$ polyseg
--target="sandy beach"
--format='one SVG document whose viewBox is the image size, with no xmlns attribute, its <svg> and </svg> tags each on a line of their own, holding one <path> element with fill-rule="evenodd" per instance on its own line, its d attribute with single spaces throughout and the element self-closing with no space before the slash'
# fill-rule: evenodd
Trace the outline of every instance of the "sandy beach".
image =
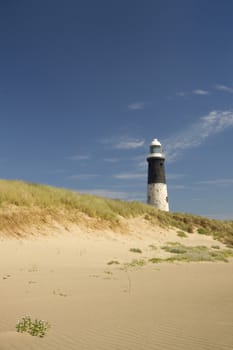
<svg viewBox="0 0 233 350">
<path fill-rule="evenodd" d="M 203 263 L 163 263 L 132 267 L 125 265 L 134 259 L 147 259 L 156 255 L 151 246 L 160 246 L 168 241 L 182 241 L 174 231 L 167 231 L 157 228 L 147 233 L 138 225 L 134 235 L 130 233 L 126 235 L 109 232 L 94 231 L 85 232 L 75 229 L 48 237 L 36 237 L 22 240 L 2 238 L 0 242 L 0 350 L 27 349 L 37 350 L 116 349 L 146 349 L 185 350 L 190 349 L 231 350 L 233 345 L 233 262 Z M 51 326 L 44 338 L 33 337 L 25 333 L 16 333 L 15 326 L 18 320 L 25 315 L 48 321 Z M 208 246 L 216 242 L 210 237 L 193 234 L 184 240 L 186 245 L 204 244 Z M 131 252 L 131 248 L 142 249 L 142 254 Z M 158 248 L 156 253 L 159 257 L 166 253 Z"/>
</svg>

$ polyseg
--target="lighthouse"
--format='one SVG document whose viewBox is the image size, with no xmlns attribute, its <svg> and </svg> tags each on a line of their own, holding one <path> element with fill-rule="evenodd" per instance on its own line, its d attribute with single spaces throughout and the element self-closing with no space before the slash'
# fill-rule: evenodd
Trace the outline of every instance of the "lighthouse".
<svg viewBox="0 0 233 350">
<path fill-rule="evenodd" d="M 147 158 L 148 164 L 148 176 L 147 199 L 147 203 L 154 206 L 158 209 L 165 211 L 169 211 L 169 207 L 168 200 L 166 180 L 165 173 L 165 157 L 162 152 L 162 147 L 160 142 L 155 138 L 150 145 L 150 153 Z"/>
</svg>

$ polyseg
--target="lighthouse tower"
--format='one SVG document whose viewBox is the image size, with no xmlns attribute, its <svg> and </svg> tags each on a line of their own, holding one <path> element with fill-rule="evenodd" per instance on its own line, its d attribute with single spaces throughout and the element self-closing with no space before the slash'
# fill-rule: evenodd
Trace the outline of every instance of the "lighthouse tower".
<svg viewBox="0 0 233 350">
<path fill-rule="evenodd" d="M 169 211 L 167 188 L 165 174 L 165 166 L 164 168 L 165 157 L 162 152 L 162 147 L 160 142 L 155 138 L 150 145 L 150 153 L 147 158 L 148 164 L 148 186 L 147 203 L 154 206 L 160 210 Z"/>
</svg>

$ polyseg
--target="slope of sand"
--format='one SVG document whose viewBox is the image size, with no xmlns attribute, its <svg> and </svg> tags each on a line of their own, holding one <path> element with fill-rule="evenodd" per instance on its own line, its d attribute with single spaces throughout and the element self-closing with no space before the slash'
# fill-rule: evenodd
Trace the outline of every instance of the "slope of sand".
<svg viewBox="0 0 233 350">
<path fill-rule="evenodd" d="M 233 350 L 233 263 L 215 263 L 149 264 L 137 268 L 124 267 L 124 263 L 139 259 L 167 255 L 158 248 L 168 241 L 178 241 L 188 245 L 198 245 L 202 244 L 210 246 L 217 243 L 212 238 L 191 233 L 188 238 L 179 238 L 174 230 L 166 231 L 157 227 L 151 228 L 141 221 L 134 219 L 129 224 L 128 234 L 117 234 L 110 231 L 97 231 L 85 230 L 75 227 L 70 227 L 70 232 L 60 232 L 50 237 L 37 237 L 21 240 L 0 239 L 0 350 L 26 349 L 39 350 L 115 349 L 154 350 L 195 350 L 199 349 L 216 350 Z M 43 339 L 24 334 L 20 334 L 15 331 L 15 323 L 25 314 L 49 321 L 51 328 Z M 142 254 L 130 252 L 129 248 L 141 248 Z M 107 265 L 110 260 L 119 261 L 119 265 Z M 148 245 L 157 246 L 156 254 Z"/>
</svg>

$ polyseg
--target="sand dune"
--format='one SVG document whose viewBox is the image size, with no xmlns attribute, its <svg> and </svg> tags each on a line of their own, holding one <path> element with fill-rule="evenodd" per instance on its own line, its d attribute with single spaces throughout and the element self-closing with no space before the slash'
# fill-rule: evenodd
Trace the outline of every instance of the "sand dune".
<svg viewBox="0 0 233 350">
<path fill-rule="evenodd" d="M 82 232 L 74 227 L 68 232 L 50 237 L 39 237 L 24 240 L 4 239 L 0 240 L 0 350 L 26 349 L 39 350 L 115 349 L 162 350 L 188 349 L 219 350 L 232 350 L 233 338 L 233 262 L 225 263 L 214 263 L 146 264 L 145 266 L 131 267 L 123 265 L 133 259 L 148 259 L 156 253 L 148 246 L 153 245 L 158 247 L 156 252 L 160 257 L 167 254 L 158 248 L 168 241 L 182 241 L 175 231 L 166 231 L 157 227 L 149 231 L 139 223 L 136 229 L 132 222 L 127 235 L 118 234 L 111 232 Z M 51 328 L 43 339 L 25 334 L 20 334 L 15 331 L 16 321 L 26 314 L 45 320 L 51 324 Z M 193 234 L 184 240 L 186 245 L 204 244 L 210 246 L 216 242 L 210 237 Z M 130 252 L 131 247 L 143 250 L 141 254 Z M 118 261 L 119 264 L 108 265 L 108 261 Z"/>
</svg>

